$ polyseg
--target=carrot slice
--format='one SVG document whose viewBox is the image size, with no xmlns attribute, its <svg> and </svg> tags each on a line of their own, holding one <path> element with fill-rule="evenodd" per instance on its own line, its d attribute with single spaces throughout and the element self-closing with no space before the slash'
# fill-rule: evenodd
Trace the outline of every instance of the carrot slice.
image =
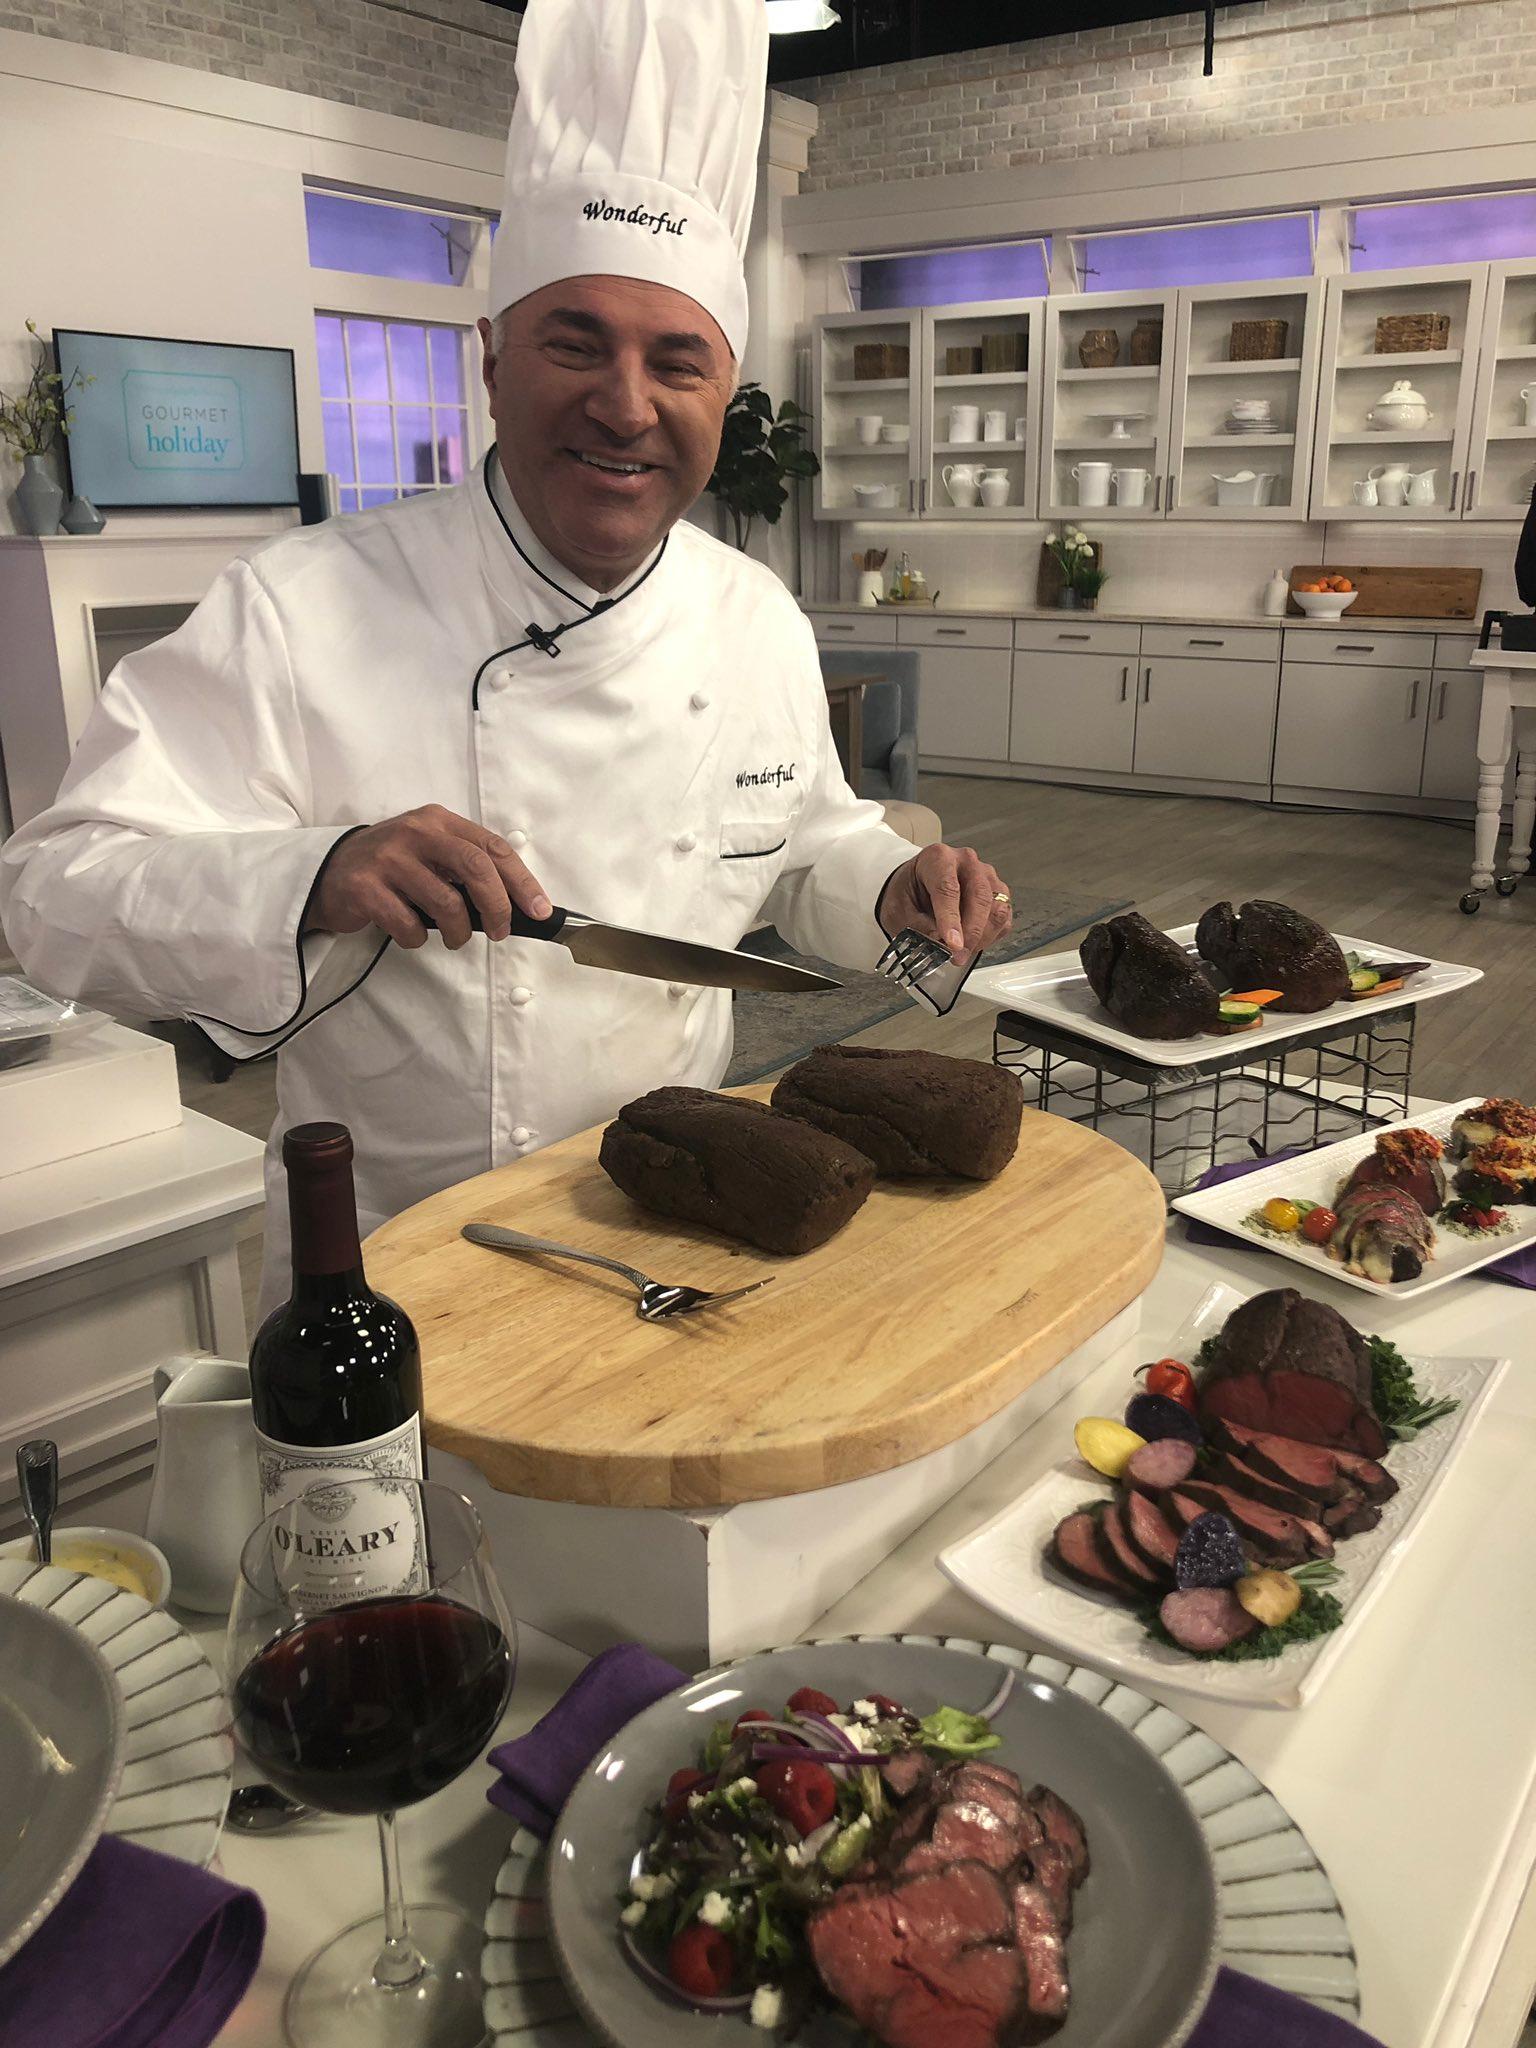
<svg viewBox="0 0 1536 2048">
<path fill-rule="evenodd" d="M 1259 989 L 1245 992 L 1232 992 L 1223 1000 L 1248 1002 L 1262 1007 L 1280 999 L 1284 991 L 1269 989 Z"/>
</svg>

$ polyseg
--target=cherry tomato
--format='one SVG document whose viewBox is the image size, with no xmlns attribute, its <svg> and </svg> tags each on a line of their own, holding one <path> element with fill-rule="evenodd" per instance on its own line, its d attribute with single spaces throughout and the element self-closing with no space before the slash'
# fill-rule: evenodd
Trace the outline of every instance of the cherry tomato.
<svg viewBox="0 0 1536 2048">
<path fill-rule="evenodd" d="M 787 1702 L 787 1709 L 792 1713 L 813 1712 L 826 1717 L 840 1712 L 838 1703 L 825 1693 L 814 1688 L 804 1687 L 791 1694 Z"/>
<path fill-rule="evenodd" d="M 833 1817 L 836 1806 L 836 1786 L 827 1768 L 814 1761 L 783 1760 L 764 1764 L 756 1771 L 756 1782 L 760 1794 L 780 1816 L 791 1823 L 804 1837 Z"/>
<path fill-rule="evenodd" d="M 667 1974 L 680 1989 L 697 1998 L 716 1998 L 728 1994 L 734 1972 L 735 1960 L 732 1944 L 720 1930 L 696 1921 L 685 1928 L 672 1940 L 667 1955 Z"/>
<path fill-rule="evenodd" d="M 1334 1211 L 1323 1206 L 1317 1206 L 1308 1212 L 1302 1222 L 1301 1228 L 1303 1236 L 1316 1245 L 1327 1244 L 1337 1226 L 1338 1219 Z"/>
<path fill-rule="evenodd" d="M 1171 1398 L 1192 1413 L 1197 1407 L 1197 1396 L 1193 1373 L 1180 1361 L 1169 1357 L 1138 1369 L 1138 1377 L 1145 1376 L 1147 1392 Z"/>
<path fill-rule="evenodd" d="M 1272 1198 L 1263 1205 L 1262 1214 L 1265 1221 L 1273 1230 L 1283 1233 L 1291 1233 L 1297 1229 L 1301 1219 L 1300 1211 L 1294 1203 L 1283 1198 Z"/>
<path fill-rule="evenodd" d="M 714 1784 L 713 1774 L 701 1770 L 685 1768 L 671 1774 L 662 1805 L 663 1820 L 669 1824 L 675 1824 L 686 1811 L 688 1799 L 694 1792 Z"/>
</svg>

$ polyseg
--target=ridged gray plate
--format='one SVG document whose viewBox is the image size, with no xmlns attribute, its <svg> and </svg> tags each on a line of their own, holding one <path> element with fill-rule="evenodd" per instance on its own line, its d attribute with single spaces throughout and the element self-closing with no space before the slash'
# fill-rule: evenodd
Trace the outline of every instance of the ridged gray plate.
<svg viewBox="0 0 1536 2048">
<path fill-rule="evenodd" d="M 125 1734 L 122 1774 L 104 1831 L 206 1868 L 217 1848 L 232 1780 L 233 1748 L 228 1707 L 221 1681 L 201 1649 L 170 1615 L 133 1594 L 87 1575 L 17 1560 L 0 1560 L 0 1590 L 72 1624 L 104 1656 L 121 1693 Z"/>
<path fill-rule="evenodd" d="M 1229 1751 L 1179 1715 L 1099 1672 L 1050 1657 L 960 1638 L 907 1635 L 839 1639 L 945 1648 L 982 1655 L 1062 1687 L 1114 1717 L 1160 1759 L 1193 1807 L 1212 1852 L 1221 1897 L 1221 1961 L 1352 2021 L 1360 2015 L 1357 1962 L 1342 1908 L 1316 1853 L 1283 1807 Z M 520 1828 L 508 1848 L 485 1919 L 482 1963 L 486 2028 L 498 2048 L 595 2048 L 594 2037 L 575 2013 L 546 1935 L 543 1843 Z M 741 2048 L 765 2038 L 741 2022 Z"/>
</svg>

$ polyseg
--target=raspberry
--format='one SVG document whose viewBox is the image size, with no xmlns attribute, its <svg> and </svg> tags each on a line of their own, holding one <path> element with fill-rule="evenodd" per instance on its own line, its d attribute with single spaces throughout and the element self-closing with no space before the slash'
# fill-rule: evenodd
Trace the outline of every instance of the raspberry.
<svg viewBox="0 0 1536 2048">
<path fill-rule="evenodd" d="M 730 1942 L 719 1930 L 695 1921 L 679 1933 L 670 1944 L 667 1957 L 667 1973 L 678 1987 L 691 1996 L 699 1998 L 717 1998 L 729 1993 L 735 1965 L 734 1951 Z"/>
<path fill-rule="evenodd" d="M 760 1767 L 756 1774 L 757 1789 L 774 1811 L 796 1828 L 802 1836 L 809 1834 L 833 1817 L 836 1807 L 836 1787 L 830 1774 L 820 1762 L 773 1761 Z"/>
</svg>

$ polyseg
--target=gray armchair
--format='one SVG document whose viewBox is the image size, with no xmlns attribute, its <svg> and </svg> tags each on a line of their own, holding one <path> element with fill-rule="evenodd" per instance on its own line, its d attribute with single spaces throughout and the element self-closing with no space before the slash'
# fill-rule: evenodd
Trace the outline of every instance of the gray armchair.
<svg viewBox="0 0 1536 2048">
<path fill-rule="evenodd" d="M 878 801 L 893 799 L 908 803 L 915 799 L 918 767 L 917 720 L 919 678 L 917 653 L 912 649 L 819 649 L 823 674 L 879 674 L 884 680 L 865 688 L 862 705 L 862 775 L 858 794 Z"/>
</svg>

